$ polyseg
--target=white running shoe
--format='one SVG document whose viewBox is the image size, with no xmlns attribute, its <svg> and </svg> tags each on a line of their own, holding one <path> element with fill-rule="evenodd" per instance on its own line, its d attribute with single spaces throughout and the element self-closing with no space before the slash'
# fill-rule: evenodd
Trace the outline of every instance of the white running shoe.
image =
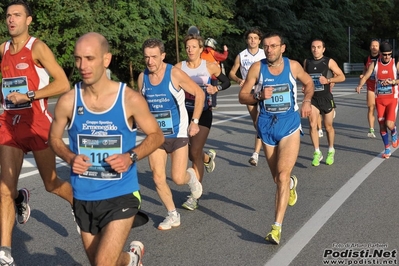
<svg viewBox="0 0 399 266">
<path fill-rule="evenodd" d="M 199 200 L 194 198 L 194 197 L 191 196 L 193 195 L 189 195 L 187 200 L 182 204 L 182 207 L 188 210 L 191 210 L 192 211 L 198 208 L 198 202 Z"/>
<path fill-rule="evenodd" d="M 254 152 L 250 158 L 248 162 L 253 166 L 257 166 L 258 162 L 259 154 L 255 152 Z"/>
<path fill-rule="evenodd" d="M 370 127 L 369 132 L 367 135 L 369 138 L 376 138 L 374 129 L 372 127 L 371 129 Z"/>
<path fill-rule="evenodd" d="M 216 156 L 216 154 L 215 150 L 211 149 L 210 149 L 207 154 L 208 154 L 209 158 L 209 162 L 208 163 L 204 163 L 205 169 L 207 173 L 210 173 L 214 171 L 215 167 L 215 162 L 214 160 Z"/>
<path fill-rule="evenodd" d="M 159 230 L 168 230 L 172 228 L 172 227 L 176 227 L 180 226 L 180 215 L 178 212 L 177 215 L 174 215 L 170 213 L 168 213 L 168 217 L 167 215 L 163 222 L 160 223 L 158 227 Z"/>
<path fill-rule="evenodd" d="M 16 266 L 16 264 L 14 263 L 13 256 L 12 258 L 9 254 L 8 257 L 4 251 L 1 251 L 0 254 L 0 265 L 5 266 Z"/>
<path fill-rule="evenodd" d="M 143 266 L 142 260 L 144 253 L 144 246 L 142 242 L 138 241 L 132 241 L 129 246 L 129 250 L 128 252 L 132 258 L 132 263 L 128 266 Z"/>
<path fill-rule="evenodd" d="M 24 188 L 22 190 L 21 188 L 18 192 L 22 194 L 24 198 L 22 202 L 20 204 L 16 204 L 17 218 L 18 223 L 21 224 L 25 224 L 28 220 L 30 217 L 30 207 L 28 203 L 29 203 L 30 194 L 28 190 L 29 189 Z"/>
</svg>

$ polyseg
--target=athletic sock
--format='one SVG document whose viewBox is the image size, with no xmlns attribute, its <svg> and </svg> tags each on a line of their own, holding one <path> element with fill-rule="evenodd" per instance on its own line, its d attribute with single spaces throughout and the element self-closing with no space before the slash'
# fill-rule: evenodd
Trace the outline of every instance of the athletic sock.
<svg viewBox="0 0 399 266">
<path fill-rule="evenodd" d="M 170 215 L 177 216 L 178 214 L 175 208 L 174 210 L 170 211 L 168 211 L 169 216 Z"/>
<path fill-rule="evenodd" d="M 9 258 L 13 257 L 11 255 L 11 247 L 5 246 L 1 246 L 0 248 L 0 252 L 3 251 L 5 255 Z"/>
<path fill-rule="evenodd" d="M 391 134 L 392 136 L 396 134 L 397 133 L 396 126 L 392 129 L 394 130 L 391 130 Z"/>
<path fill-rule="evenodd" d="M 334 147 L 329 147 L 329 150 L 327 151 L 331 152 L 335 151 Z"/>
<path fill-rule="evenodd" d="M 15 198 L 15 202 L 17 205 L 23 202 L 24 198 L 23 194 L 18 191 L 18 195 L 16 199 Z"/>
<path fill-rule="evenodd" d="M 294 186 L 294 182 L 292 178 L 290 176 L 290 188 L 291 190 Z"/>
<path fill-rule="evenodd" d="M 389 140 L 387 132 L 382 132 L 380 133 L 385 147 L 387 147 L 387 145 L 389 149 L 389 141 Z"/>
<path fill-rule="evenodd" d="M 274 222 L 274 225 L 282 227 L 281 226 L 283 225 L 277 222 Z"/>
</svg>

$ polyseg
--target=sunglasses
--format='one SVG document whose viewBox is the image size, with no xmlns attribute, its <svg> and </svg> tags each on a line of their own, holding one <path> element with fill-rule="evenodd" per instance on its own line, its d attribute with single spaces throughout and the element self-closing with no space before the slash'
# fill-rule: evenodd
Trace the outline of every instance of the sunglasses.
<svg viewBox="0 0 399 266">
<path fill-rule="evenodd" d="M 393 54 L 391 53 L 382 53 L 383 56 L 391 56 Z"/>
</svg>

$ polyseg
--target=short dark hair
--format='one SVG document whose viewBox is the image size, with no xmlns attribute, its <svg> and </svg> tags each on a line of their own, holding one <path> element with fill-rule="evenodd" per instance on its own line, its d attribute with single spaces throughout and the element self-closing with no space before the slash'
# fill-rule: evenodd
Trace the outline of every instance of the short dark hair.
<svg viewBox="0 0 399 266">
<path fill-rule="evenodd" d="M 279 37 L 281 41 L 281 45 L 287 44 L 285 43 L 285 39 L 282 33 L 275 31 L 271 31 L 267 33 L 266 33 L 262 40 L 262 44 L 264 40 L 264 39 L 274 37 Z"/>
<path fill-rule="evenodd" d="M 246 39 L 248 38 L 249 34 L 257 34 L 259 37 L 259 39 L 262 39 L 263 34 L 262 31 L 255 27 L 251 28 L 250 28 L 245 32 L 244 37 Z"/>
<path fill-rule="evenodd" d="M 25 1 L 21 0 L 13 0 L 15 1 L 11 1 L 7 6 L 6 10 L 11 6 L 15 5 L 19 5 L 23 6 L 28 17 L 31 16 L 32 16 L 32 11 L 29 6 Z"/>
<path fill-rule="evenodd" d="M 164 43 L 160 40 L 155 38 L 151 38 L 146 40 L 145 40 L 143 44 L 142 45 L 142 50 L 144 53 L 144 49 L 147 48 L 153 48 L 158 47 L 160 50 L 161 54 L 165 52 L 165 48 Z"/>
<path fill-rule="evenodd" d="M 373 42 L 378 42 L 380 45 L 380 40 L 375 38 L 373 38 L 372 40 L 371 38 L 370 44 Z"/>
<path fill-rule="evenodd" d="M 314 41 L 318 41 L 322 42 L 322 45 L 324 49 L 325 47 L 325 42 L 319 38 L 316 38 L 312 40 L 311 45 Z"/>
</svg>

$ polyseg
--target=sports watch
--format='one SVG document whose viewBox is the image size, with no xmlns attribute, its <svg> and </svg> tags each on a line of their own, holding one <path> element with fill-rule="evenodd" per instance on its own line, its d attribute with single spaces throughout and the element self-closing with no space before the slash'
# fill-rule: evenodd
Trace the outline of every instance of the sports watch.
<svg viewBox="0 0 399 266">
<path fill-rule="evenodd" d="M 33 101 L 35 97 L 35 92 L 33 91 L 28 91 L 26 94 L 30 101 L 30 102 L 34 102 Z"/>
<path fill-rule="evenodd" d="M 191 121 L 196 124 L 200 123 L 199 122 L 199 119 L 193 118 Z"/>
<path fill-rule="evenodd" d="M 132 164 L 133 163 L 138 160 L 138 156 L 137 155 L 134 151 L 130 150 L 129 151 L 130 159 L 132 160 Z"/>
</svg>

